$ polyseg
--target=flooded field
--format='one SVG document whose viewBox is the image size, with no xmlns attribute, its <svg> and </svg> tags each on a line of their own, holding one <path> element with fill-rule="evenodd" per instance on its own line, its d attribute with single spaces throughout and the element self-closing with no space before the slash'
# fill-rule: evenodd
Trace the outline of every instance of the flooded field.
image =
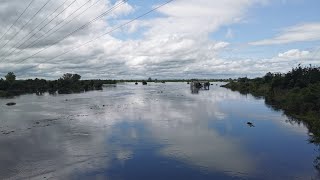
<svg viewBox="0 0 320 180">
<path fill-rule="evenodd" d="M 50 96 L 24 95 L 11 99 L 0 99 L 0 179 L 280 179 L 318 179 L 318 173 L 314 167 L 314 161 L 319 154 L 318 147 L 308 142 L 308 131 L 304 126 L 288 122 L 288 117 L 266 106 L 263 99 L 257 99 L 249 95 L 247 96 L 222 88 L 215 84 L 207 91 L 192 93 L 187 83 L 174 83 L 158 84 L 150 83 L 146 86 L 129 83 L 104 88 L 104 90 L 78 94 Z M 5 106 L 9 102 L 15 102 L 16 106 Z"/>
</svg>

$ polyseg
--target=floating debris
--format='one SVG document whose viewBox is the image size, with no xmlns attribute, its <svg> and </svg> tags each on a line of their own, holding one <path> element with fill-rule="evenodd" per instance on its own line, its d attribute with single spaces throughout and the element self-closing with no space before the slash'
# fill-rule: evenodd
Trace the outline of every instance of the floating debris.
<svg viewBox="0 0 320 180">
<path fill-rule="evenodd" d="M 16 103 L 14 102 L 10 102 L 5 105 L 10 106 L 16 105 Z"/>
<path fill-rule="evenodd" d="M 10 131 L 0 131 L 4 133 L 1 134 L 5 135 L 8 135 L 15 132 L 14 130 Z"/>
<path fill-rule="evenodd" d="M 253 123 L 251 122 L 247 122 L 247 125 L 250 127 L 255 127 Z"/>
</svg>

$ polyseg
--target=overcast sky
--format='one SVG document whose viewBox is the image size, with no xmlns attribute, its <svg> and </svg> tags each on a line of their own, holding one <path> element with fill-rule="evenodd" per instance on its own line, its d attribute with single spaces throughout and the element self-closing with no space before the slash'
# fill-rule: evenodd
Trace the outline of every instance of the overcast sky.
<svg viewBox="0 0 320 180">
<path fill-rule="evenodd" d="M 130 79 L 151 77 L 160 79 L 173 78 L 224 78 L 244 76 L 254 77 L 263 75 L 268 72 L 285 72 L 300 64 L 306 65 L 310 64 L 320 65 L 320 0 L 186 0 L 176 0 L 158 9 L 154 12 L 118 29 L 115 28 L 165 2 L 164 0 L 129 0 L 128 2 L 108 0 L 0 0 L 0 77 L 4 76 L 9 71 L 14 71 L 20 79 L 37 77 L 51 79 L 57 78 L 67 72 L 80 74 L 84 79 L 97 78 L 106 79 Z M 92 23 L 80 30 L 68 36 L 72 32 L 91 21 Z M 95 40 L 83 46 L 79 46 L 93 39 Z M 105 16 L 96 17 L 105 12 Z M 96 39 L 105 32 L 105 36 Z"/>
</svg>

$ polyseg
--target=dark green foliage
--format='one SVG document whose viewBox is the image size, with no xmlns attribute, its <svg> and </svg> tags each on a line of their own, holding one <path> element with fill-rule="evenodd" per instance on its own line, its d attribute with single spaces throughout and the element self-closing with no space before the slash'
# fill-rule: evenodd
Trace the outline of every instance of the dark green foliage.
<svg viewBox="0 0 320 180">
<path fill-rule="evenodd" d="M 250 93 L 256 96 L 263 96 L 267 105 L 271 107 L 277 111 L 282 109 L 284 113 L 290 117 L 289 123 L 290 122 L 304 123 L 308 128 L 310 132 L 310 137 L 309 141 L 317 145 L 320 145 L 320 67 L 314 67 L 310 65 L 309 67 L 303 67 L 299 66 L 286 74 L 272 73 L 267 73 L 263 78 L 247 79 L 240 78 L 238 81 L 232 81 L 223 87 L 225 87 L 235 91 L 235 90 L 245 94 Z M 320 172 L 320 155 L 314 161 L 314 167 Z"/>
<path fill-rule="evenodd" d="M 6 80 L 7 81 L 11 83 L 15 81 L 16 77 L 13 72 L 10 72 L 5 76 Z"/>
<path fill-rule="evenodd" d="M 0 81 L 0 91 L 5 91 L 10 87 L 10 83 L 9 82 L 2 79 Z"/>
<path fill-rule="evenodd" d="M 285 74 L 275 73 L 267 73 L 264 77 L 252 79 L 240 78 L 236 81 L 232 81 L 223 87 L 238 91 L 244 94 L 250 93 L 256 96 L 264 96 L 266 103 L 277 109 L 282 109 L 288 115 L 292 117 L 297 121 L 305 123 L 314 135 L 312 141 L 319 140 L 320 138 L 320 67 L 309 66 L 307 67 L 300 67 L 294 68 L 289 72 Z"/>
<path fill-rule="evenodd" d="M 6 80 L 0 79 L 0 97 L 7 97 L 14 96 L 22 94 L 31 93 L 35 93 L 39 95 L 43 94 L 44 92 L 48 92 L 51 94 L 59 93 L 60 94 L 78 93 L 86 91 L 95 90 L 102 90 L 103 84 L 114 84 L 117 82 L 114 80 L 80 80 L 81 76 L 77 74 L 72 74 L 68 73 L 63 75 L 62 77 L 57 80 L 52 81 L 48 81 L 43 79 L 39 79 L 37 78 L 33 80 L 32 79 L 24 80 L 15 80 L 15 75 L 12 73 L 7 73 Z"/>
</svg>

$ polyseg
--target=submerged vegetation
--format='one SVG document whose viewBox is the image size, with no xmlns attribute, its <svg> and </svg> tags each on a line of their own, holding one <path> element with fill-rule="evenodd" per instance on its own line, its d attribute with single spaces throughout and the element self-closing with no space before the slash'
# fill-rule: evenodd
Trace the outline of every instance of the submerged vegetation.
<svg viewBox="0 0 320 180">
<path fill-rule="evenodd" d="M 5 79 L 1 78 L 0 81 L 0 97 L 10 97 L 25 94 L 31 93 L 42 94 L 48 92 L 51 94 L 65 94 L 78 93 L 93 90 L 101 90 L 104 83 L 105 84 L 112 84 L 128 82 L 133 82 L 137 85 L 139 81 L 143 85 L 147 85 L 148 82 L 158 83 L 175 82 L 189 82 L 193 80 L 188 79 L 173 79 L 163 80 L 165 79 L 160 80 L 149 78 L 145 80 L 142 79 L 138 80 L 123 80 L 125 79 L 117 80 L 80 80 L 81 76 L 77 74 L 66 73 L 61 77 L 57 80 L 48 80 L 35 78 L 35 79 L 20 80 L 16 80 L 16 76 L 13 72 L 9 72 L 5 77 Z M 203 80 L 215 82 L 222 81 L 228 81 L 224 79 L 203 79 Z"/>
<path fill-rule="evenodd" d="M 142 83 L 143 81 L 150 82 L 158 83 L 175 82 L 190 82 L 195 80 L 200 81 L 218 82 L 227 82 L 231 80 L 232 79 L 163 79 L 159 80 L 161 79 L 155 79 L 149 78 L 145 80 L 143 79 L 136 79 L 124 80 L 126 79 L 117 80 L 117 82 L 140 82 Z"/>
<path fill-rule="evenodd" d="M 252 79 L 244 78 L 240 78 L 236 81 L 232 81 L 223 86 L 234 91 L 238 91 L 243 94 L 251 93 L 255 96 L 264 97 L 267 104 L 278 110 L 282 109 L 286 115 L 288 115 L 294 119 L 291 119 L 299 123 L 304 122 L 309 129 L 312 135 L 310 141 L 313 142 L 320 143 L 320 67 L 312 66 L 306 67 L 299 66 L 284 74 L 280 73 L 267 73 L 264 77 Z"/>
<path fill-rule="evenodd" d="M 5 77 L 5 79 L 0 78 L 0 97 L 9 97 L 23 94 L 32 93 L 41 94 L 45 92 L 49 92 L 51 94 L 60 93 L 58 94 L 63 94 L 78 93 L 86 91 L 95 90 L 101 90 L 104 83 L 105 84 L 114 84 L 117 82 L 113 80 L 80 80 L 81 76 L 77 74 L 72 74 L 68 73 L 63 75 L 62 77 L 57 80 L 53 80 L 51 81 L 43 79 L 37 79 L 39 78 L 34 79 L 22 80 L 16 80 L 16 77 L 13 72 L 9 72 Z"/>
</svg>

